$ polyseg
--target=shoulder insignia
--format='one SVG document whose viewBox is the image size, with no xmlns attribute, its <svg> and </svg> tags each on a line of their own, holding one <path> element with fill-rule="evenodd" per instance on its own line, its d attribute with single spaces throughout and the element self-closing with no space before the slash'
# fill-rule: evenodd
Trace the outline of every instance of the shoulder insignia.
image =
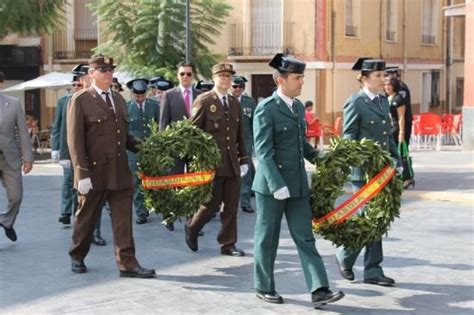
<svg viewBox="0 0 474 315">
<path fill-rule="evenodd" d="M 399 90 L 399 95 L 403 97 L 404 98 L 406 98 L 407 94 L 406 95 L 406 91 L 401 90 L 400 92 Z"/>
</svg>

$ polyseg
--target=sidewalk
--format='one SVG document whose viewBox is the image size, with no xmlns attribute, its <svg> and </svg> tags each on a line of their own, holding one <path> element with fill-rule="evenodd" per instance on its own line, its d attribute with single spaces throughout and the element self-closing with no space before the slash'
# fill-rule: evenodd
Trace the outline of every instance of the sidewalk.
<svg viewBox="0 0 474 315">
<path fill-rule="evenodd" d="M 157 269 L 157 279 L 147 280 L 119 278 L 115 267 L 109 216 L 103 215 L 103 236 L 109 243 L 104 247 L 93 246 L 86 260 L 90 272 L 82 275 L 71 274 L 68 253 L 72 229 L 58 224 L 62 169 L 56 164 L 39 161 L 31 175 L 24 176 L 25 196 L 16 225 L 19 240 L 15 243 L 9 242 L 0 230 L 0 314 L 166 314 L 228 314 L 232 313 L 255 314 L 314 314 L 296 250 L 284 221 L 282 225 L 281 239 L 275 269 L 277 290 L 285 299 L 285 304 L 279 305 L 264 303 L 255 297 L 253 286 L 253 231 L 256 215 L 239 212 L 239 246 L 249 254 L 242 258 L 226 257 L 219 254 L 216 237 L 220 222 L 214 220 L 204 227 L 205 235 L 199 239 L 199 252 L 193 253 L 185 246 L 182 222 L 176 224 L 176 231 L 168 232 L 160 223 L 160 216 L 151 215 L 152 222 L 140 226 L 134 225 L 137 256 L 143 266 Z M 362 284 L 362 254 L 355 267 L 356 281 L 351 283 L 341 278 L 334 263 L 335 248 L 327 241 L 317 237 L 317 247 L 325 262 L 332 289 L 346 292 L 344 299 L 317 312 L 321 314 L 472 314 L 474 310 L 473 203 L 474 181 L 474 152 L 452 151 L 420 151 L 412 153 L 417 186 L 404 193 L 401 217 L 395 221 L 384 243 L 385 260 L 383 264 L 385 273 L 398 281 L 393 289 Z M 4 205 L 5 196 L 2 189 L 0 193 L 0 207 Z"/>
</svg>

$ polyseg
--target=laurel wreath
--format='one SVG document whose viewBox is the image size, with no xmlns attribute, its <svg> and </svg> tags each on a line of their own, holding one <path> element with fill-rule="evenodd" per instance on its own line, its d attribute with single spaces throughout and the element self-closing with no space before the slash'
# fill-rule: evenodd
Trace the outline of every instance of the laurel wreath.
<svg viewBox="0 0 474 315">
<path fill-rule="evenodd" d="M 181 120 L 170 124 L 165 130 L 158 132 L 157 124 L 151 124 L 151 135 L 142 146 L 138 154 L 138 170 L 147 176 L 158 176 L 169 175 L 171 169 L 175 163 L 175 157 L 187 161 L 187 173 L 215 170 L 221 162 L 221 155 L 216 142 L 213 137 L 187 120 Z M 212 183 L 202 185 L 151 190 L 143 189 L 145 207 L 151 212 L 161 213 L 164 219 L 163 224 L 168 224 L 183 216 L 190 216 L 197 210 L 200 205 L 210 200 L 212 196 Z"/>
<path fill-rule="evenodd" d="M 311 190 L 311 206 L 314 218 L 318 219 L 335 209 L 336 199 L 344 194 L 344 184 L 350 180 L 351 167 L 361 167 L 367 182 L 377 174 L 387 165 L 392 163 L 392 157 L 373 140 L 365 139 L 360 141 L 337 138 L 333 138 L 330 144 L 328 153 L 323 157 L 316 158 L 316 172 L 312 175 Z M 352 215 L 340 224 L 331 224 L 324 222 L 319 225 L 313 225 L 314 232 L 331 241 L 337 246 L 343 246 L 349 249 L 358 250 L 371 243 L 382 238 L 386 234 L 395 218 L 399 217 L 402 188 L 402 181 L 395 175 L 387 184 L 363 209 L 358 215 Z"/>
</svg>

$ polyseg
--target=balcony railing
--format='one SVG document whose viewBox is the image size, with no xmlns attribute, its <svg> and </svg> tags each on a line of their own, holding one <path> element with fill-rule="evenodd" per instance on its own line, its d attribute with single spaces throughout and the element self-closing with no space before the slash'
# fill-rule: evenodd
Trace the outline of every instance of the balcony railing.
<svg viewBox="0 0 474 315">
<path fill-rule="evenodd" d="M 96 28 L 91 29 L 72 29 L 64 31 L 58 31 L 53 34 L 53 59 L 86 59 L 91 57 L 93 53 L 91 50 L 97 46 L 98 33 Z"/>
<path fill-rule="evenodd" d="M 282 52 L 290 54 L 294 52 L 294 48 L 292 40 L 293 36 L 293 23 L 289 22 L 257 22 L 250 25 L 241 23 L 235 24 L 231 24 L 229 28 L 229 56 L 257 56 L 272 55 L 276 53 Z"/>
</svg>

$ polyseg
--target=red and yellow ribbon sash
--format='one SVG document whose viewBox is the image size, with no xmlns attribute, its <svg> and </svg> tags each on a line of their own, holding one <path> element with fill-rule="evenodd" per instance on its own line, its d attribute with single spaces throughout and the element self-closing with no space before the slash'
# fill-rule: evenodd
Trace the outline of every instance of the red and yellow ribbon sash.
<svg viewBox="0 0 474 315">
<path fill-rule="evenodd" d="M 205 172 L 199 172 L 182 174 L 178 174 L 152 177 L 141 174 L 142 184 L 144 189 L 152 190 L 153 189 L 161 189 L 183 187 L 194 186 L 201 185 L 209 183 L 213 180 L 215 172 L 213 171 L 209 171 Z"/>
<path fill-rule="evenodd" d="M 365 204 L 374 198 L 387 184 L 391 180 L 395 174 L 396 169 L 388 165 L 353 195 L 347 200 L 321 218 L 317 219 L 313 219 L 313 226 L 317 227 L 326 222 L 330 224 L 339 224 L 343 222 Z"/>
</svg>

